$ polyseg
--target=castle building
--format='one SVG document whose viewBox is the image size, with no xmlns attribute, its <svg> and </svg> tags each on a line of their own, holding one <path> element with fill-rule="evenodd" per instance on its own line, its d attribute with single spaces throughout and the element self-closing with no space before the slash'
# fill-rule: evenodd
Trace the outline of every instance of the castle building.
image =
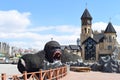
<svg viewBox="0 0 120 80">
<path fill-rule="evenodd" d="M 111 55 L 113 52 L 115 48 L 115 46 L 117 43 L 116 36 L 117 38 L 116 32 L 111 22 L 107 23 L 109 24 L 107 25 L 105 30 L 101 32 L 93 31 L 92 28 L 92 17 L 89 12 L 87 8 L 86 8 L 83 13 L 81 17 L 81 29 L 80 40 L 80 44 L 82 49 L 81 54 L 84 61 L 98 61 L 98 59 L 102 56 Z"/>
</svg>

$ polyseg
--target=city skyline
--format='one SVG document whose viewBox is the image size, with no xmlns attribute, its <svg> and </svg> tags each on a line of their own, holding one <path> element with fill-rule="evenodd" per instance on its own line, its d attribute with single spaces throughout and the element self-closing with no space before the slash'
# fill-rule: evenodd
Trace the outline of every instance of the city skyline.
<svg viewBox="0 0 120 80">
<path fill-rule="evenodd" d="M 86 8 L 88 9 L 90 13 L 93 18 L 92 23 L 92 29 L 100 31 L 105 29 L 107 26 L 109 21 L 111 21 L 117 33 L 117 40 L 120 44 L 120 19 L 120 14 L 119 5 L 120 1 L 118 0 L 114 1 L 110 1 L 106 0 L 107 1 L 102 0 L 98 1 L 76 0 L 75 1 L 71 0 L 45 0 L 37 0 L 33 1 L 25 0 L 5 0 L 0 2 L 0 42 L 4 42 L 8 43 L 12 46 L 16 46 L 24 48 L 32 48 L 43 49 L 45 43 L 51 40 L 52 39 L 57 41 L 62 45 L 77 44 L 76 40 L 78 39 L 76 38 L 80 38 L 81 28 L 81 22 L 80 17 L 82 16 L 83 12 L 85 9 Z"/>
</svg>

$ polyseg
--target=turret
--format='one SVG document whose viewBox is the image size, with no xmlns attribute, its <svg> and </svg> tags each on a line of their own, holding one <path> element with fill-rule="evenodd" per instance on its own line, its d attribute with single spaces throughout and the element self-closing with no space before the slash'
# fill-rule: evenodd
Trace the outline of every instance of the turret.
<svg viewBox="0 0 120 80">
<path fill-rule="evenodd" d="M 105 40 L 104 40 L 106 48 L 104 49 L 113 50 L 114 48 L 115 43 L 116 45 L 116 36 L 117 38 L 116 32 L 111 22 L 109 22 L 104 32 L 105 38 Z"/>
<path fill-rule="evenodd" d="M 86 8 L 81 17 L 81 45 L 82 43 L 82 42 L 88 38 L 88 37 L 92 37 L 92 27 L 91 29 L 92 22 L 92 18 L 88 10 L 86 9 L 88 8 Z"/>
</svg>

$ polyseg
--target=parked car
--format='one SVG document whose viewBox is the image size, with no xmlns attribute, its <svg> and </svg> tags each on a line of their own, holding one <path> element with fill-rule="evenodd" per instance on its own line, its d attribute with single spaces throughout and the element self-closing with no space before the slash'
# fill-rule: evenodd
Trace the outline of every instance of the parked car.
<svg viewBox="0 0 120 80">
<path fill-rule="evenodd" d="M 14 58 L 10 58 L 10 62 L 13 64 L 17 64 L 19 59 L 18 57 L 12 57 Z"/>
<path fill-rule="evenodd" d="M 5 54 L 0 53 L 0 63 L 9 63 L 9 58 L 5 56 Z"/>
</svg>

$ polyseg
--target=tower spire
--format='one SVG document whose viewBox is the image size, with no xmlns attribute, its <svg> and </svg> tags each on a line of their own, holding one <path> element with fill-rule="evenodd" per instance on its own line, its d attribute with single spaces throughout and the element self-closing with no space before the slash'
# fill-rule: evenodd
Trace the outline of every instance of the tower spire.
<svg viewBox="0 0 120 80">
<path fill-rule="evenodd" d="M 92 23 L 92 18 L 88 10 L 86 9 L 88 8 L 86 8 L 83 13 L 81 17 L 81 27 L 82 25 L 81 32 L 82 30 L 81 37 L 81 45 L 85 39 L 86 40 L 88 37 L 92 37 L 93 33 L 92 35 L 92 27 L 91 29 Z"/>
<path fill-rule="evenodd" d="M 111 16 L 109 19 L 109 22 L 111 22 Z"/>
<path fill-rule="evenodd" d="M 87 1 L 86 3 L 86 9 L 87 7 Z"/>
</svg>

